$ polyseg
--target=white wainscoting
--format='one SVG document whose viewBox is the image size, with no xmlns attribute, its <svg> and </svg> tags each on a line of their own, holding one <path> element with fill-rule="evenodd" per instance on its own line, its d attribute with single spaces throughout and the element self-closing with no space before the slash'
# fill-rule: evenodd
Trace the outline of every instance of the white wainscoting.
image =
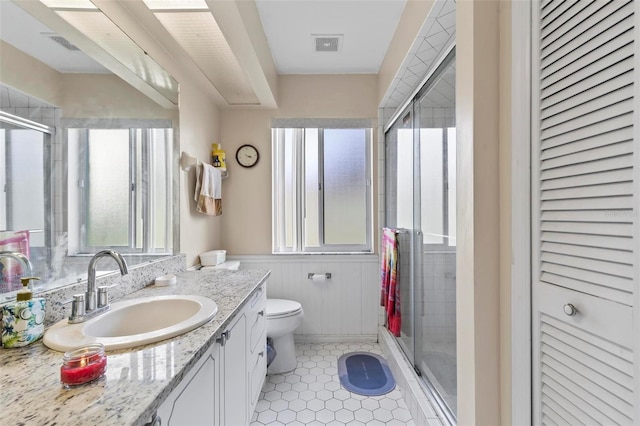
<svg viewBox="0 0 640 426">
<path fill-rule="evenodd" d="M 240 260 L 242 269 L 268 269 L 272 272 L 267 287 L 267 297 L 296 300 L 302 304 L 305 314 L 303 325 L 295 332 L 297 341 L 375 341 L 377 337 L 380 285 L 379 259 L 377 255 L 306 255 L 302 256 L 276 255 L 246 255 L 242 256 L 228 256 L 228 260 Z M 308 279 L 308 273 L 331 273 L 331 279 L 318 282 Z"/>
</svg>

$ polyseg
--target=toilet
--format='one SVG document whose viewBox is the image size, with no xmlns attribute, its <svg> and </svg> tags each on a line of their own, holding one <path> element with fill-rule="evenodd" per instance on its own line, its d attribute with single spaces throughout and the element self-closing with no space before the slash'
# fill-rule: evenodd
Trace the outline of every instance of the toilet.
<svg viewBox="0 0 640 426">
<path fill-rule="evenodd" d="M 266 330 L 267 337 L 273 339 L 273 347 L 276 353 L 275 358 L 268 368 L 267 374 L 278 374 L 293 371 L 297 366 L 296 356 L 293 333 L 302 323 L 304 315 L 302 307 L 300 303 L 295 301 L 283 299 L 267 299 L 266 304 Z"/>
</svg>

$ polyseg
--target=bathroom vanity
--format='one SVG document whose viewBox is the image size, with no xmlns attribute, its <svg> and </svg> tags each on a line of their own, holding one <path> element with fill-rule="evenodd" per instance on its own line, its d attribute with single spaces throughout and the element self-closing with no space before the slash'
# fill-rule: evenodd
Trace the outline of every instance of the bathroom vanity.
<svg viewBox="0 0 640 426">
<path fill-rule="evenodd" d="M 162 287 L 149 286 L 124 297 L 130 299 L 160 295 L 184 294 L 205 296 L 217 302 L 218 312 L 213 320 L 190 332 L 155 344 L 107 353 L 107 374 L 94 382 L 65 390 L 60 383 L 61 353 L 49 349 L 39 342 L 23 348 L 0 350 L 0 411 L 15 423 L 30 425 L 52 424 L 77 425 L 95 424 L 106 425 L 143 425 L 160 418 L 163 425 L 186 424 L 192 417 L 204 424 L 248 424 L 264 380 L 266 369 L 266 325 L 264 307 L 266 299 L 266 283 L 270 272 L 263 270 L 213 271 L 189 271 L 177 273 L 177 285 Z"/>
<path fill-rule="evenodd" d="M 266 284 L 261 284 L 235 316 L 231 322 L 191 370 L 171 393 L 158 409 L 152 420 L 162 425 L 179 426 L 196 424 L 217 425 L 244 425 L 249 423 L 257 402 L 266 374 L 266 322 L 265 318 L 266 292 Z"/>
</svg>

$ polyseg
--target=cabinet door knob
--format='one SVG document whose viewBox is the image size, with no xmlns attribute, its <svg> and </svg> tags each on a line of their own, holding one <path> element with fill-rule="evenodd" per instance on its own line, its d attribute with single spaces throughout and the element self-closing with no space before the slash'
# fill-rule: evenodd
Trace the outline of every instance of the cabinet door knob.
<svg viewBox="0 0 640 426">
<path fill-rule="evenodd" d="M 264 316 L 265 312 L 266 311 L 262 310 L 258 312 L 258 315 L 263 316 Z"/>
<path fill-rule="evenodd" d="M 260 357 L 264 357 L 264 351 L 260 351 L 262 352 L 258 352 L 260 353 L 258 354 Z"/>
<path fill-rule="evenodd" d="M 227 339 L 228 339 L 227 332 L 223 332 L 220 336 L 216 341 L 217 342 L 222 346 L 225 346 Z"/>
<path fill-rule="evenodd" d="M 564 313 L 569 316 L 574 316 L 576 315 L 578 311 L 573 304 L 568 303 L 563 306 Z"/>
</svg>

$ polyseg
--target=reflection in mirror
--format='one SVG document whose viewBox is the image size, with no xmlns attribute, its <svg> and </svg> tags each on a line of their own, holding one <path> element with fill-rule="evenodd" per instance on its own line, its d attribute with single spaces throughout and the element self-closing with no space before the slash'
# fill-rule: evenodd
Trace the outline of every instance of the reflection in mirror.
<svg viewBox="0 0 640 426">
<path fill-rule="evenodd" d="M 34 275 L 43 279 L 32 284 L 36 292 L 74 283 L 86 278 L 87 265 L 94 253 L 108 247 L 124 254 L 129 265 L 139 264 L 173 253 L 175 225 L 172 214 L 175 210 L 173 163 L 178 111 L 148 97 L 79 51 L 67 51 L 51 39 L 53 31 L 11 2 L 2 0 L 0 7 L 0 189 L 0 244 L 0 302 L 13 298 L 20 285 L 19 277 L 24 274 L 22 262 L 1 252 L 22 253 L 32 261 Z M 28 49 L 10 43 L 18 38 L 29 39 Z M 16 27 L 20 28 L 21 36 L 16 38 Z M 105 261 L 104 267 L 112 269 L 113 265 Z"/>
</svg>

